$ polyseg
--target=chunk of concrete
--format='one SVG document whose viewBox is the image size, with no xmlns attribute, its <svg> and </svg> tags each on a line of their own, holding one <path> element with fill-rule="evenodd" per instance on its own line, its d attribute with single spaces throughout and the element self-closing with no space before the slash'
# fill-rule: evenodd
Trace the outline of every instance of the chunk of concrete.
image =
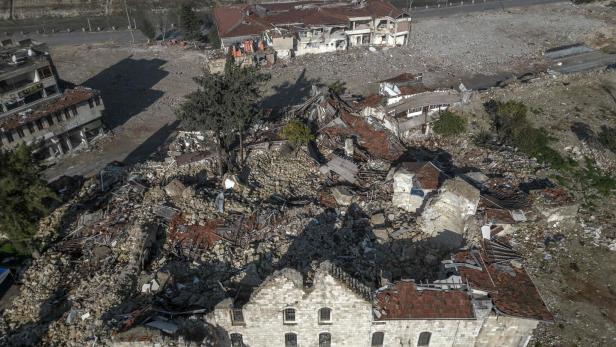
<svg viewBox="0 0 616 347">
<path fill-rule="evenodd" d="M 388 228 L 375 228 L 377 229 L 373 229 L 373 234 L 374 234 L 377 241 L 377 243 L 382 244 L 387 242 L 390 240 L 389 233 L 387 229 Z"/>
<path fill-rule="evenodd" d="M 385 217 L 383 213 L 379 213 L 372 215 L 370 221 L 373 226 L 381 226 L 385 225 Z"/>
<path fill-rule="evenodd" d="M 174 179 L 169 183 L 165 186 L 164 190 L 167 195 L 172 198 L 176 198 L 181 197 L 186 187 L 180 180 L 176 179 Z"/>
<path fill-rule="evenodd" d="M 331 192 L 338 205 L 343 206 L 347 206 L 351 205 L 353 198 L 353 193 L 348 187 L 344 186 L 336 186 L 331 189 Z"/>
</svg>

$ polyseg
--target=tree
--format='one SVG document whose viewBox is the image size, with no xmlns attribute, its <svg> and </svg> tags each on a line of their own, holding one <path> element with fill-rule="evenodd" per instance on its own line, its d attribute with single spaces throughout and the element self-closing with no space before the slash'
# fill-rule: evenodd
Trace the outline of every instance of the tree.
<svg viewBox="0 0 616 347">
<path fill-rule="evenodd" d="M 23 145 L 12 152 L 0 152 L 0 228 L 8 237 L 15 249 L 22 253 L 32 253 L 34 244 L 32 240 L 38 229 L 38 221 L 50 211 L 44 202 L 49 199 L 57 199 L 54 193 L 48 188 L 46 184 L 39 176 L 39 168 L 33 160 L 31 154 L 30 149 Z"/>
<path fill-rule="evenodd" d="M 148 39 L 153 40 L 156 38 L 156 29 L 152 23 L 147 17 L 144 13 L 141 13 L 138 18 L 139 28 L 140 30 Z"/>
<path fill-rule="evenodd" d="M 225 68 L 224 77 L 229 90 L 226 96 L 232 106 L 230 110 L 230 119 L 239 137 L 240 161 L 243 165 L 244 155 L 244 134 L 253 123 L 261 116 L 261 112 L 257 108 L 257 103 L 261 98 L 261 90 L 263 85 L 271 76 L 261 72 L 255 67 L 241 67 L 234 63 L 232 59 L 228 59 Z"/>
<path fill-rule="evenodd" d="M 256 107 L 261 95 L 260 89 L 263 83 L 268 79 L 269 75 L 261 73 L 254 67 L 240 68 L 229 59 L 226 66 L 224 74 L 213 74 L 205 70 L 202 76 L 194 77 L 195 81 L 198 85 L 198 90 L 186 96 L 186 100 L 179 109 L 177 115 L 186 127 L 193 130 L 205 132 L 212 132 L 216 146 L 218 158 L 219 173 L 222 177 L 226 166 L 225 162 L 229 155 L 233 143 L 237 134 L 240 144 L 240 158 L 243 159 L 243 145 L 244 134 L 260 115 Z"/>
<path fill-rule="evenodd" d="M 187 40 L 198 40 L 201 36 L 200 30 L 201 24 L 199 19 L 193 9 L 192 4 L 188 2 L 181 5 L 180 10 L 180 27 L 184 35 Z"/>
<path fill-rule="evenodd" d="M 314 136 L 311 131 L 308 125 L 297 119 L 293 119 L 286 123 L 282 129 L 281 133 L 282 137 L 288 140 L 296 145 L 306 144 L 310 141 L 314 140 Z"/>
<path fill-rule="evenodd" d="M 434 132 L 441 135 L 446 136 L 453 136 L 461 134 L 466 131 L 466 120 L 463 118 L 450 111 L 442 111 L 439 118 L 434 124 L 433 127 Z"/>
</svg>

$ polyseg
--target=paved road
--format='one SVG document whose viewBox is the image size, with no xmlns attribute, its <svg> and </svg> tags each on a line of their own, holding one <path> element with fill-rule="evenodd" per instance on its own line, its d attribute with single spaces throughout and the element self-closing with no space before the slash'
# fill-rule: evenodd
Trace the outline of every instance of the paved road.
<svg viewBox="0 0 616 347">
<path fill-rule="evenodd" d="M 124 30 L 122 31 L 85 32 L 80 32 L 45 34 L 41 34 L 15 35 L 11 37 L 15 40 L 19 40 L 25 38 L 31 38 L 36 41 L 44 42 L 51 46 L 68 45 L 90 44 L 106 42 L 115 42 L 119 44 L 130 44 L 132 40 L 130 31 Z M 148 39 L 139 31 L 133 31 L 136 43 L 145 43 Z"/>
<path fill-rule="evenodd" d="M 444 17 L 457 14 L 476 12 L 491 10 L 505 9 L 515 7 L 523 7 L 535 5 L 564 2 L 569 2 L 565 0 L 488 0 L 484 3 L 483 0 L 475 0 L 474 5 L 471 0 L 463 0 L 462 2 L 459 0 L 447 0 L 453 5 L 445 7 L 441 6 L 441 8 L 433 7 L 427 8 L 413 8 L 411 15 L 413 19 L 419 18 Z"/>
</svg>

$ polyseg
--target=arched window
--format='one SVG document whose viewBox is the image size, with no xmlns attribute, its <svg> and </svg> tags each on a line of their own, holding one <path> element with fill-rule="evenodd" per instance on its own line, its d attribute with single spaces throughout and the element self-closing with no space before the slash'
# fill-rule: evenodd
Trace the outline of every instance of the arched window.
<svg viewBox="0 0 616 347">
<path fill-rule="evenodd" d="M 421 332 L 419 336 L 418 342 L 417 345 L 419 347 L 428 347 L 430 343 L 431 335 L 431 333 L 429 332 Z"/>
<path fill-rule="evenodd" d="M 231 333 L 230 335 L 231 347 L 244 347 L 242 334 L 236 333 Z"/>
<path fill-rule="evenodd" d="M 295 316 L 296 310 L 293 308 L 286 308 L 285 310 L 284 308 L 283 321 L 286 324 L 295 324 L 296 320 L 296 314 Z"/>
<path fill-rule="evenodd" d="M 384 342 L 384 333 L 382 332 L 376 332 L 372 334 L 371 345 L 371 347 L 382 347 Z"/>
<path fill-rule="evenodd" d="M 285 347 L 297 347 L 297 334 L 293 333 L 286 333 L 285 336 Z"/>
<path fill-rule="evenodd" d="M 326 332 L 319 334 L 319 347 L 331 347 L 331 334 Z"/>
<path fill-rule="evenodd" d="M 331 309 L 326 307 L 319 309 L 319 323 L 322 324 L 331 323 Z"/>
</svg>

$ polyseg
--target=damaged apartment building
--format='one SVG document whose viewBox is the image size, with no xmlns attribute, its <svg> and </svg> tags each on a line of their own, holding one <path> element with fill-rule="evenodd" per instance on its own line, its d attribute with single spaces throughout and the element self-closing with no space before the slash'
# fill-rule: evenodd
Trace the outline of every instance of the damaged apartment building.
<svg viewBox="0 0 616 347">
<path fill-rule="evenodd" d="M 485 240 L 483 249 L 470 249 L 457 252 L 449 259 L 442 262 L 442 279 L 428 283 L 403 280 L 392 282 L 382 278 L 379 288 L 370 288 L 328 261 L 322 262 L 310 278 L 293 269 L 286 268 L 273 274 L 254 290 L 246 302 L 229 298 L 219 303 L 206 321 L 226 333 L 219 337 L 227 345 L 235 347 L 283 346 L 287 347 L 306 346 L 369 346 L 373 347 L 394 346 L 422 347 L 469 346 L 526 346 L 539 321 L 554 321 L 535 286 L 519 261 L 519 257 L 507 244 L 494 240 Z"/>
<path fill-rule="evenodd" d="M 264 41 L 281 58 L 312 53 L 343 51 L 351 47 L 372 45 L 381 46 L 395 46 L 407 44 L 411 26 L 411 18 L 408 13 L 397 8 L 386 0 L 364 0 L 360 1 L 302 1 L 219 6 L 214 9 L 214 17 L 223 49 L 243 49 L 249 43 Z"/>
<path fill-rule="evenodd" d="M 22 144 L 32 145 L 37 156 L 42 159 L 54 159 L 72 150 L 78 146 L 86 145 L 94 138 L 102 133 L 102 120 L 104 108 L 99 92 L 85 87 L 62 90 L 51 58 L 45 46 L 25 39 L 15 44 L 11 39 L 3 41 L 0 50 L 0 149 L 11 150 Z"/>
<path fill-rule="evenodd" d="M 403 137 L 416 132 L 427 133 L 430 129 L 430 123 L 438 119 L 440 112 L 446 110 L 450 107 L 467 103 L 470 99 L 471 93 L 462 83 L 456 88 L 430 88 L 423 84 L 422 74 L 403 73 L 399 75 L 379 82 L 379 93 L 368 96 L 355 105 L 362 116 L 375 118 L 386 128 L 398 136 Z"/>
</svg>

